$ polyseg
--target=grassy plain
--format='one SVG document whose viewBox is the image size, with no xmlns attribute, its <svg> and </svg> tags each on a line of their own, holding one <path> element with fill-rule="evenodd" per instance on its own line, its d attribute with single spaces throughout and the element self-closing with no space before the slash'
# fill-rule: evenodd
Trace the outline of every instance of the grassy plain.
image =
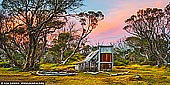
<svg viewBox="0 0 170 85">
<path fill-rule="evenodd" d="M 82 72 L 78 73 L 78 75 L 74 76 L 39 76 L 31 75 L 32 72 L 20 72 L 19 70 L 11 68 L 0 68 L 0 80 L 3 81 L 45 81 L 46 83 L 46 85 L 82 85 L 170 85 L 170 68 L 168 67 L 163 67 L 159 68 L 155 66 L 145 65 L 130 65 L 126 66 L 115 66 L 113 72 L 109 72 L 112 74 L 124 72 L 130 71 L 129 72 L 127 75 L 109 76 L 109 75 L 105 73 L 101 73 L 96 75 L 88 74 L 86 74 Z M 135 78 L 135 75 L 138 75 L 142 78 Z M 52 66 L 53 68 L 55 67 L 53 66 Z"/>
</svg>

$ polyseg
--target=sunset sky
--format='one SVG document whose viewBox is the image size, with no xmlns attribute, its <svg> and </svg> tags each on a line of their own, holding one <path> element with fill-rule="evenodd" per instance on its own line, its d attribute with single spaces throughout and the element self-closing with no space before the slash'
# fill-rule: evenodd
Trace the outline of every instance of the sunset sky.
<svg viewBox="0 0 170 85">
<path fill-rule="evenodd" d="M 140 9 L 151 8 L 157 7 L 158 8 L 164 8 L 170 1 L 168 0 L 84 0 L 84 4 L 87 6 L 82 7 L 81 10 L 86 12 L 90 10 L 97 11 L 102 11 L 105 16 L 105 19 L 99 23 L 98 27 L 94 30 L 93 31 L 89 36 L 89 38 L 90 44 L 94 45 L 98 43 L 98 42 L 100 43 L 109 44 L 109 43 L 118 41 L 121 37 L 122 38 L 130 36 L 129 34 L 125 32 L 122 28 L 123 28 L 125 24 L 124 21 L 132 15 L 137 13 L 136 12 Z M 3 1 L 1 0 L 0 0 L 1 3 Z"/>
<path fill-rule="evenodd" d="M 90 34 L 89 39 L 90 37 L 91 44 L 96 44 L 98 42 L 102 43 L 107 44 L 111 42 L 115 42 L 121 38 L 129 36 L 129 34 L 125 32 L 122 28 L 123 28 L 125 24 L 124 21 L 128 18 L 133 14 L 137 14 L 136 13 L 139 9 L 152 8 L 156 8 L 154 7 L 160 8 L 164 8 L 170 1 L 168 0 L 85 0 L 86 7 L 81 8 L 86 11 L 91 10 L 97 11 L 99 10 L 103 12 L 105 16 L 105 19 L 99 23 L 98 27 Z"/>
</svg>

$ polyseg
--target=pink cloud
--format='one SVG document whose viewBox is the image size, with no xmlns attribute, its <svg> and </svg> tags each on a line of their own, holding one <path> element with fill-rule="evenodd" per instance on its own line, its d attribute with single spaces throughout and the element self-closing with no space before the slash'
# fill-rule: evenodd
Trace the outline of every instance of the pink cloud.
<svg viewBox="0 0 170 85">
<path fill-rule="evenodd" d="M 138 0 L 127 0 L 121 1 L 106 0 L 106 1 L 110 6 L 111 7 L 103 11 L 107 11 L 105 15 L 105 19 L 99 23 L 98 27 L 94 30 L 90 36 L 90 41 L 95 42 L 95 41 L 99 41 L 104 42 L 102 41 L 109 42 L 107 41 L 111 42 L 117 40 L 122 37 L 127 36 L 129 36 L 128 33 L 127 33 L 122 29 L 125 24 L 124 21 L 132 15 L 137 13 L 136 12 L 140 9 L 144 9 L 150 7 L 155 8 L 153 7 L 163 8 L 168 4 L 169 0 Z"/>
</svg>

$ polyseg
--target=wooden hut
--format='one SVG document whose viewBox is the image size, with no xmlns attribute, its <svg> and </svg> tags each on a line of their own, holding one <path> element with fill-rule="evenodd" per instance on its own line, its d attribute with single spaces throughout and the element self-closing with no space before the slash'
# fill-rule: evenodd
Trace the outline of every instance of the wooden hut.
<svg viewBox="0 0 170 85">
<path fill-rule="evenodd" d="M 77 66 L 76 67 L 77 70 L 82 71 L 109 71 L 113 70 L 113 58 L 114 60 L 113 55 L 113 46 L 99 46 L 99 49 L 90 53 L 83 61 L 79 62 Z"/>
</svg>

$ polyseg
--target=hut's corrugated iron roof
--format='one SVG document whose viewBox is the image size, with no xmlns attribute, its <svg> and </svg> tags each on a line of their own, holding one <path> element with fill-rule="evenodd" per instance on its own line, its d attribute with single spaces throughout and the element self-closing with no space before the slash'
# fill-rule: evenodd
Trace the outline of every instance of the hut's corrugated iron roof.
<svg viewBox="0 0 170 85">
<path fill-rule="evenodd" d="M 82 61 L 78 63 L 81 63 L 89 61 L 98 54 L 99 50 L 97 50 L 92 52 Z"/>
</svg>

